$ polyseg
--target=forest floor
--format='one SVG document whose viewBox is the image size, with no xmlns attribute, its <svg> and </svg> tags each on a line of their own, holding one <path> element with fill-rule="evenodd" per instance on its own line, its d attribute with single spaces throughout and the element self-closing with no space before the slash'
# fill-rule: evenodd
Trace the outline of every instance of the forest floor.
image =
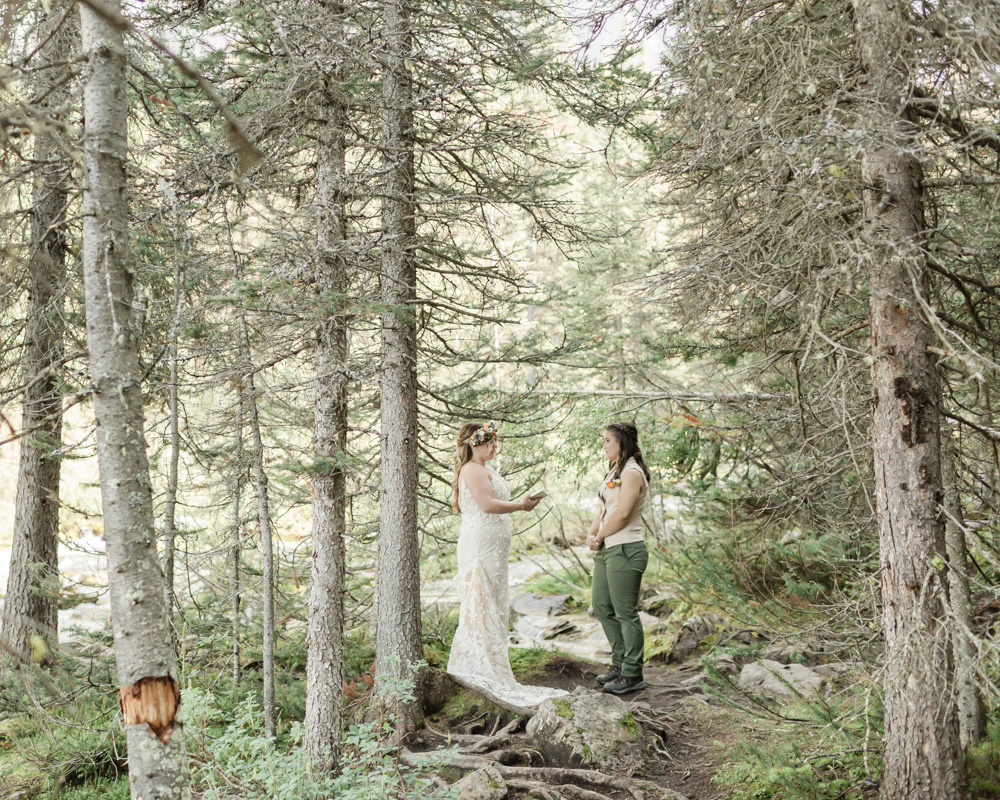
<svg viewBox="0 0 1000 800">
<path fill-rule="evenodd" d="M 714 782 L 724 745 L 734 734 L 734 721 L 703 694 L 696 683 L 703 673 L 695 661 L 678 665 L 646 667 L 643 674 L 648 688 L 623 697 L 625 703 L 648 704 L 663 730 L 657 732 L 660 747 L 649 750 L 647 763 L 637 776 L 690 800 L 716 800 L 727 796 L 728 792 Z M 510 717 L 486 702 L 472 702 L 466 697 L 456 703 L 449 703 L 442 712 L 432 716 L 414 743 L 416 749 L 425 750 L 444 747 L 451 736 L 488 735 Z M 555 654 L 541 662 L 522 679 L 528 683 L 564 689 L 571 692 L 578 687 L 596 688 L 595 677 L 607 667 L 571 656 Z M 527 793 L 515 790 L 508 795 L 513 800 L 530 797 Z"/>
</svg>

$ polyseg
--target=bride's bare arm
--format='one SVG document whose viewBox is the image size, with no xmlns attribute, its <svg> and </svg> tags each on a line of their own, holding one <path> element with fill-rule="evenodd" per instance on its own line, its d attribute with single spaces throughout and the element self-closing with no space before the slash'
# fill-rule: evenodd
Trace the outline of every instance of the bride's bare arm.
<svg viewBox="0 0 1000 800">
<path fill-rule="evenodd" d="M 505 501 L 492 498 L 492 486 L 488 470 L 484 467 L 474 463 L 468 463 L 463 470 L 462 476 L 469 491 L 476 503 L 483 512 L 494 514 L 503 514 L 517 511 L 533 509 L 540 501 L 531 499 L 527 497 L 519 501 Z"/>
</svg>

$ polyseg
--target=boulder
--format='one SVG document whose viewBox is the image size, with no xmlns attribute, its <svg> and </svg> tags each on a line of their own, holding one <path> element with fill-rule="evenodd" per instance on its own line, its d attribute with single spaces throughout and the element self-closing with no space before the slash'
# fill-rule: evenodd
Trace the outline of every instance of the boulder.
<svg viewBox="0 0 1000 800">
<path fill-rule="evenodd" d="M 461 779 L 455 786 L 458 790 L 458 800 L 505 800 L 508 796 L 508 789 L 502 776 L 495 766 L 490 765 L 482 768 Z"/>
<path fill-rule="evenodd" d="M 809 700 L 819 694 L 825 694 L 829 687 L 827 680 L 812 670 L 800 664 L 783 664 L 765 658 L 745 665 L 740 673 L 739 687 L 748 693 L 761 694 L 783 699 L 798 699 L 797 693 Z"/>
<path fill-rule="evenodd" d="M 686 620 L 683 624 L 681 630 L 668 655 L 667 662 L 681 662 L 697 651 L 702 645 L 711 640 L 711 644 L 716 644 L 722 634 L 731 630 L 730 625 L 720 616 L 713 614 L 698 614 Z"/>
<path fill-rule="evenodd" d="M 526 727 L 526 732 L 534 747 L 540 751 L 548 764 L 569 767 L 591 767 L 631 771 L 643 764 L 644 741 L 641 729 L 623 701 L 614 695 L 596 692 L 585 687 L 578 687 L 571 695 L 543 701 Z"/>
</svg>

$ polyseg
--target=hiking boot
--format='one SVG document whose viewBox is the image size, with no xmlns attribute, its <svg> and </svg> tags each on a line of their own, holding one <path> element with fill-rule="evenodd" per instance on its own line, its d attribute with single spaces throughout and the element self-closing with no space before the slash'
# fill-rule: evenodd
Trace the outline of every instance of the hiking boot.
<svg viewBox="0 0 1000 800">
<path fill-rule="evenodd" d="M 641 675 L 638 676 L 621 676 L 612 682 L 606 684 L 604 687 L 605 692 L 617 695 L 622 695 L 647 688 Z"/>
<path fill-rule="evenodd" d="M 609 670 L 609 671 L 596 677 L 597 683 L 603 686 L 617 680 L 621 675 L 621 671 L 619 667 L 613 666 Z"/>
</svg>

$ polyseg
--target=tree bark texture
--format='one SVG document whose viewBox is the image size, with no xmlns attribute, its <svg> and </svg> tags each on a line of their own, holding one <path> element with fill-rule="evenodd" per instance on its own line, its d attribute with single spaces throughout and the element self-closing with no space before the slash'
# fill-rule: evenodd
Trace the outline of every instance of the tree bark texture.
<svg viewBox="0 0 1000 800">
<path fill-rule="evenodd" d="M 314 416 L 314 442 L 312 562 L 309 604 L 306 715 L 306 747 L 313 770 L 330 773 L 338 770 L 343 732 L 343 711 L 346 535 L 346 467 L 348 408 L 347 385 L 349 272 L 344 250 L 347 234 L 347 214 L 344 184 L 346 173 L 346 114 L 342 70 L 336 67 L 326 77 L 325 117 L 318 133 L 317 162 L 317 244 L 319 261 L 317 279 L 321 315 L 316 352 L 316 374 Z M 340 3 L 319 3 L 318 14 L 329 15 L 334 38 L 342 25 L 343 8 Z"/>
<path fill-rule="evenodd" d="M 25 324 L 24 379 L 27 386 L 23 398 L 18 479 L 10 570 L 0 626 L 0 640 L 26 658 L 30 652 L 30 637 L 33 632 L 55 643 L 58 639 L 58 602 L 52 591 L 58 584 L 58 543 L 60 459 L 57 453 L 62 441 L 62 402 L 58 369 L 63 355 L 63 312 L 66 283 L 65 213 L 72 165 L 51 129 L 36 134 L 33 157 L 37 170 L 31 210 L 28 300 Z M 40 65 L 63 58 L 79 49 L 77 18 L 66 3 L 55 4 L 41 25 L 40 39 L 51 37 L 38 57 Z M 70 86 L 60 85 L 67 70 L 38 69 L 32 95 L 46 98 L 43 106 L 56 111 L 69 97 Z"/>
<path fill-rule="evenodd" d="M 81 6 L 81 33 L 87 69 L 84 97 L 85 132 L 84 137 L 83 251 L 87 334 L 94 408 L 116 664 L 127 740 L 131 794 L 135 800 L 171 800 L 190 797 L 182 723 L 176 719 L 180 697 L 162 572 L 156 550 L 151 488 L 144 436 L 137 333 L 133 311 L 133 273 L 129 243 L 126 174 L 127 148 L 127 103 L 122 32 L 85 6 Z"/>
<path fill-rule="evenodd" d="M 892 0 L 861 0 L 854 6 L 861 60 L 866 71 L 870 142 L 863 159 L 864 202 L 867 225 L 873 368 L 873 440 L 877 522 L 879 531 L 886 664 L 883 797 L 946 800 L 962 796 L 963 770 L 955 707 L 954 664 L 943 597 L 946 591 L 944 523 L 939 507 L 943 499 L 940 454 L 940 391 L 934 357 L 927 349 L 934 344 L 933 331 L 920 303 L 926 288 L 926 266 L 919 239 L 925 226 L 914 132 L 903 113 L 910 86 L 906 31 L 901 7 Z"/>
<path fill-rule="evenodd" d="M 381 102 L 383 164 L 381 298 L 386 310 L 382 317 L 381 388 L 381 478 L 378 571 L 378 634 L 376 646 L 376 677 L 382 682 L 422 659 L 422 643 L 419 586 L 419 547 L 417 517 L 418 463 L 415 223 L 412 81 L 407 62 L 411 44 L 406 0 L 392 0 L 384 5 L 384 37 L 385 55 Z M 405 729 L 412 723 L 411 710 L 404 709 L 400 727 Z"/>
<path fill-rule="evenodd" d="M 957 484 L 957 467 L 950 425 L 942 426 L 942 464 L 946 536 L 949 570 L 948 578 L 949 598 L 955 625 L 954 642 L 960 740 L 963 749 L 979 741 L 985 732 L 985 709 L 976 679 L 976 668 L 977 651 L 972 634 L 972 612 L 968 571 L 968 553 L 965 532 L 960 523 L 962 517 Z"/>
</svg>

